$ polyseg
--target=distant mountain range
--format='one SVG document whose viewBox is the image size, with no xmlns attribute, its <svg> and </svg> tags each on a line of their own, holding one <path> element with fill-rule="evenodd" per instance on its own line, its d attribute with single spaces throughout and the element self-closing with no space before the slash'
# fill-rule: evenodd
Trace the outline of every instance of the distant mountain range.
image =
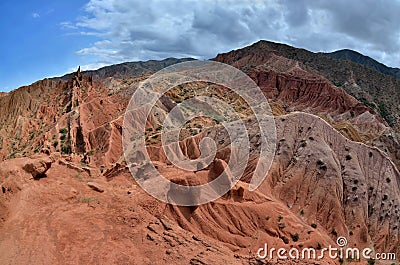
<svg viewBox="0 0 400 265">
<path fill-rule="evenodd" d="M 86 76 L 92 76 L 96 80 L 102 79 L 110 77 L 121 78 L 125 78 L 139 75 L 150 72 L 156 72 L 162 69 L 171 65 L 187 61 L 194 60 L 193 58 L 184 58 L 180 59 L 174 58 L 165 58 L 167 59 L 159 60 L 140 61 L 134 62 L 126 62 L 118 64 L 107 66 L 94 70 L 83 71 L 82 74 Z M 73 77 L 74 73 L 70 73 L 63 76 L 54 78 L 55 80 L 60 79 L 65 81 Z"/>
<path fill-rule="evenodd" d="M 328 53 L 321 53 L 332 58 L 342 60 L 346 60 L 351 61 L 357 63 L 374 70 L 381 72 L 381 73 L 393 76 L 397 79 L 400 79 L 400 70 L 399 68 L 395 68 L 389 67 L 375 60 L 368 56 L 366 56 L 358 52 L 348 49 L 342 49 L 344 50 L 339 50 L 334 52 Z"/>
</svg>

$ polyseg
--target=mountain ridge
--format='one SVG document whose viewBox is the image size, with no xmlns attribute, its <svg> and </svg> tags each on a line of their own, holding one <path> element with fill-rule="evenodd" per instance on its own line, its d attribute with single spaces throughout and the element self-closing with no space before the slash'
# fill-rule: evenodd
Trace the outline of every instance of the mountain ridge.
<svg viewBox="0 0 400 265">
<path fill-rule="evenodd" d="M 325 77 L 336 86 L 342 88 L 348 93 L 364 103 L 365 105 L 370 106 L 375 110 L 392 126 L 396 126 L 400 121 L 400 107 L 397 102 L 400 102 L 400 80 L 364 66 L 355 62 L 335 59 L 320 53 L 316 53 L 300 48 L 293 47 L 286 44 L 277 43 L 263 40 L 260 40 L 252 45 L 226 53 L 222 53 L 217 55 L 216 59 L 228 55 L 232 58 L 223 61 L 243 70 L 247 67 L 252 67 L 262 64 L 272 53 L 296 61 L 301 62 L 306 70 Z M 245 61 L 243 57 L 247 58 Z"/>
<path fill-rule="evenodd" d="M 335 59 L 352 61 L 359 64 L 387 75 L 393 76 L 397 79 L 400 79 L 400 68 L 390 67 L 370 57 L 356 51 L 349 49 L 342 49 L 333 52 L 327 53 L 320 53 Z"/>
</svg>

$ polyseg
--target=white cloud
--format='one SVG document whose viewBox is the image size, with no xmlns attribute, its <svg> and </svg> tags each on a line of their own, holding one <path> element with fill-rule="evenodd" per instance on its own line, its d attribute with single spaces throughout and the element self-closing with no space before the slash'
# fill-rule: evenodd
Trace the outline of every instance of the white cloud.
<svg viewBox="0 0 400 265">
<path fill-rule="evenodd" d="M 36 12 L 34 12 L 33 14 L 32 12 L 32 17 L 36 19 L 39 18 L 40 18 L 40 14 Z"/>
<path fill-rule="evenodd" d="M 74 30 L 78 30 L 79 28 L 75 25 L 72 23 L 68 21 L 63 21 L 65 22 L 61 22 L 60 25 L 62 29 Z"/>
<path fill-rule="evenodd" d="M 96 70 L 102 67 L 109 65 L 109 64 L 102 62 L 94 62 L 96 63 L 91 63 L 84 65 L 80 66 L 81 67 L 81 71 L 94 70 Z M 79 66 L 76 66 L 77 67 L 73 67 L 69 68 L 67 73 L 76 72 Z"/>
<path fill-rule="evenodd" d="M 373 0 L 351 1 L 340 0 L 333 2 L 326 2 L 318 0 L 304 1 L 275 0 L 255 1 L 217 1 L 205 0 L 201 1 L 155 0 L 142 1 L 138 0 L 90 0 L 85 7 L 86 16 L 79 18 L 76 24 L 65 24 L 66 27 L 78 27 L 77 31 L 96 36 L 101 40 L 76 52 L 83 56 L 94 56 L 100 61 L 108 64 L 126 61 L 154 59 L 162 59 L 166 57 L 181 57 L 212 58 L 218 53 L 245 46 L 261 39 L 283 42 L 315 51 L 328 51 L 344 48 L 351 48 L 373 57 L 389 65 L 400 66 L 400 33 L 398 25 L 400 24 L 400 1 L 387 1 L 385 6 Z"/>
</svg>

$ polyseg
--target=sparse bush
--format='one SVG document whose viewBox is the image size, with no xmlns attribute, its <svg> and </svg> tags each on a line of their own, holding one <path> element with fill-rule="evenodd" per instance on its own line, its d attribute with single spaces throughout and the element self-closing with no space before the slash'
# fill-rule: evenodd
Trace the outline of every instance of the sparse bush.
<svg viewBox="0 0 400 265">
<path fill-rule="evenodd" d="M 61 150 L 62 154 L 69 154 L 70 152 L 70 147 L 65 145 L 63 145 L 62 147 L 61 145 Z"/>
<path fill-rule="evenodd" d="M 317 224 L 313 223 L 311 225 L 312 228 L 316 229 L 317 228 Z"/>
<path fill-rule="evenodd" d="M 351 155 L 349 154 L 347 155 L 346 156 L 346 160 L 348 161 L 352 159 Z"/>
<path fill-rule="evenodd" d="M 286 227 L 285 223 L 279 223 L 278 227 L 281 229 L 284 229 Z"/>
<path fill-rule="evenodd" d="M 291 235 L 293 241 L 296 242 L 299 240 L 299 234 L 297 233 L 293 235 Z"/>
<path fill-rule="evenodd" d="M 320 159 L 317 161 L 317 165 L 321 168 L 319 169 L 326 170 L 327 170 L 327 167 L 324 162 Z"/>
<path fill-rule="evenodd" d="M 366 98 L 362 97 L 358 99 L 365 105 L 373 109 L 375 109 L 375 105 L 367 100 Z"/>
<path fill-rule="evenodd" d="M 65 128 L 61 128 L 59 131 L 59 133 L 64 134 L 65 134 L 69 131 Z"/>
<path fill-rule="evenodd" d="M 380 102 L 378 104 L 380 115 L 381 113 L 381 117 L 385 119 L 390 126 L 393 126 L 394 124 L 394 120 L 392 116 L 384 103 Z"/>
</svg>

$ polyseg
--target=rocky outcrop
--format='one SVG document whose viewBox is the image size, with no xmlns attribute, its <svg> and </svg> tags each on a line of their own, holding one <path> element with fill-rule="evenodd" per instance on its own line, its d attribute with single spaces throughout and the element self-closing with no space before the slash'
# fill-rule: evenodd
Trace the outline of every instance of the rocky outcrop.
<svg viewBox="0 0 400 265">
<path fill-rule="evenodd" d="M 51 168 L 52 162 L 51 158 L 39 158 L 41 159 L 28 160 L 23 167 L 24 170 L 32 175 L 34 179 L 38 179 L 46 176 L 46 172 Z"/>
</svg>

